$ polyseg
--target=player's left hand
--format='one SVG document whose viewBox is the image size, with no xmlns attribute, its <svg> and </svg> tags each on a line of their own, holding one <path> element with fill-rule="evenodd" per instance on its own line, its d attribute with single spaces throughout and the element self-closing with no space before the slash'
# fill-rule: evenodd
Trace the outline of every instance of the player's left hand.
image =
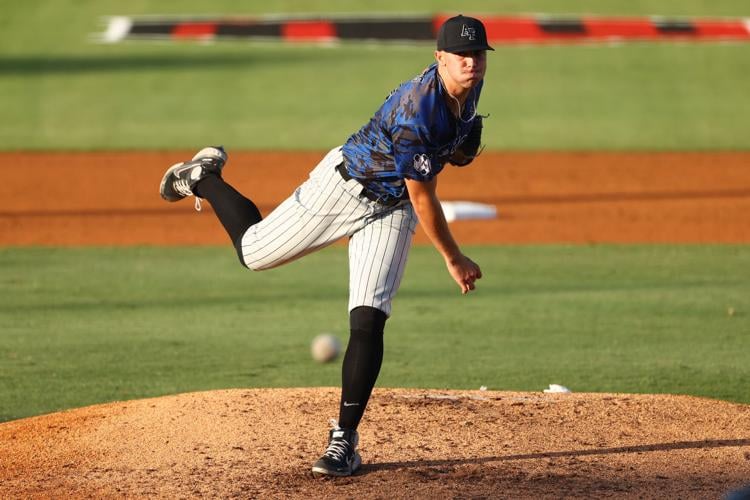
<svg viewBox="0 0 750 500">
<path fill-rule="evenodd" d="M 446 261 L 447 268 L 451 276 L 461 289 L 463 295 L 475 289 L 475 281 L 482 277 L 481 269 L 478 265 L 465 255 L 461 254 L 453 259 Z"/>
</svg>

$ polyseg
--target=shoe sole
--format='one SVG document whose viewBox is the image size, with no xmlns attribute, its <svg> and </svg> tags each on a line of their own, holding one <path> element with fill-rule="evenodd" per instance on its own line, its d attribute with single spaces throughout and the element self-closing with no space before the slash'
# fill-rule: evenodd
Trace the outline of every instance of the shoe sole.
<svg viewBox="0 0 750 500">
<path fill-rule="evenodd" d="M 201 150 L 195 154 L 191 161 L 199 160 L 205 158 L 211 158 L 218 159 L 222 161 L 222 166 L 227 162 L 227 156 L 226 152 L 219 148 L 213 147 L 206 147 Z"/>
<path fill-rule="evenodd" d="M 315 478 L 330 477 L 347 477 L 352 475 L 360 469 L 361 465 L 361 459 L 360 455 L 356 452 L 354 461 L 350 470 L 348 471 L 339 471 L 331 470 L 320 467 L 312 466 L 312 473 Z"/>
</svg>

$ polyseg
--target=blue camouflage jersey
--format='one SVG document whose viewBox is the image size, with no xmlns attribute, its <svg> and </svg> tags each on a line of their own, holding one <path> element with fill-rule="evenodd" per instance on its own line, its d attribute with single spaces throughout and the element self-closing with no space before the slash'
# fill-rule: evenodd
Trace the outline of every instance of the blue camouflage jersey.
<svg viewBox="0 0 750 500">
<path fill-rule="evenodd" d="M 437 63 L 428 67 L 417 77 L 404 83 L 390 94 L 369 122 L 347 140 L 343 147 L 343 154 L 347 170 L 350 176 L 357 179 L 365 188 L 384 202 L 407 197 L 404 180 L 429 181 L 441 171 L 448 160 L 465 139 L 471 129 L 483 83 L 479 82 L 471 91 L 465 102 L 461 119 L 457 119 L 448 108 L 446 99 L 450 99 L 438 75 Z"/>
</svg>

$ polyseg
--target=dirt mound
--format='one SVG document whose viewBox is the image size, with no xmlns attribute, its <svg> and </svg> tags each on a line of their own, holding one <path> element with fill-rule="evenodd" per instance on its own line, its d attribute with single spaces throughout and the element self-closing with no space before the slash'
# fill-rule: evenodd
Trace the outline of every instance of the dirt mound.
<svg viewBox="0 0 750 500">
<path fill-rule="evenodd" d="M 144 400 L 107 404 L 0 424 L 0 498 L 27 497 L 246 497 L 312 498 L 325 497 L 401 498 L 492 497 L 527 498 L 577 496 L 715 498 L 750 481 L 750 406 L 684 396 L 608 394 L 556 394 L 479 391 L 376 390 L 360 431 L 364 467 L 354 478 L 314 480 L 308 469 L 322 451 L 327 438 L 327 417 L 337 413 L 338 388 L 232 390 L 194 393 Z"/>
</svg>

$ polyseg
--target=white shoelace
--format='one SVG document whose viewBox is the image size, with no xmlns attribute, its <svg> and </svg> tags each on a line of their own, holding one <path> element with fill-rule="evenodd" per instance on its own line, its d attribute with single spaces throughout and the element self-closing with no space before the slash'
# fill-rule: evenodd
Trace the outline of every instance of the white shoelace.
<svg viewBox="0 0 750 500">
<path fill-rule="evenodd" d="M 189 186 L 187 180 L 179 179 L 173 182 L 173 188 L 180 194 L 184 196 L 189 196 L 193 194 Z"/>
<path fill-rule="evenodd" d="M 187 181 L 180 179 L 172 183 L 175 191 L 184 196 L 190 196 L 194 194 L 190 188 Z M 202 208 L 201 202 L 201 198 L 195 196 L 195 210 L 200 212 Z"/>
<path fill-rule="evenodd" d="M 324 454 L 330 458 L 334 460 L 341 461 L 346 457 L 347 447 L 348 443 L 343 440 L 332 440 L 329 444 L 328 448 Z"/>
</svg>

